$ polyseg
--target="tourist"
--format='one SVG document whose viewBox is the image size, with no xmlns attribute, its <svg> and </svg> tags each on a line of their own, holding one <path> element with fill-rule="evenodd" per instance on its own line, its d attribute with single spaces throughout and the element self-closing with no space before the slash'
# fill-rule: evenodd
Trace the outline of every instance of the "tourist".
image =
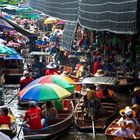
<svg viewBox="0 0 140 140">
<path fill-rule="evenodd" d="M 11 119 L 9 115 L 8 117 L 8 109 L 9 108 L 6 107 L 2 108 L 0 118 L 0 124 L 2 128 L 2 125 L 7 125 L 10 130 L 11 126 Z"/>
<path fill-rule="evenodd" d="M 31 82 L 34 80 L 31 76 L 29 71 L 25 70 L 27 71 L 24 71 L 23 76 L 24 76 L 20 81 L 20 90 L 21 90 Z"/>
<path fill-rule="evenodd" d="M 41 118 L 41 108 L 36 105 L 38 104 L 34 101 L 30 101 L 29 104 L 29 109 L 26 111 L 24 116 L 22 116 L 23 120 L 27 122 L 23 125 L 23 131 L 28 132 L 31 130 L 38 130 L 44 127 L 43 126 L 43 125 L 45 121 L 44 118 L 42 121 Z"/>
<path fill-rule="evenodd" d="M 120 123 L 119 127 L 121 127 L 119 129 L 115 131 L 113 135 L 123 137 L 129 137 L 134 135 L 132 131 L 128 128 L 127 127 L 126 122 L 124 120 L 120 121 Z"/>
<path fill-rule="evenodd" d="M 58 118 L 58 114 L 57 111 L 52 103 L 53 102 L 46 102 L 44 106 L 41 108 L 43 108 L 42 113 L 42 117 L 43 115 L 45 119 L 46 117 L 47 121 L 57 119 Z"/>
<path fill-rule="evenodd" d="M 46 66 L 47 68 L 47 69 L 45 73 L 45 75 L 50 75 L 59 74 L 57 70 L 56 71 L 57 65 L 55 63 L 51 62 Z"/>
</svg>

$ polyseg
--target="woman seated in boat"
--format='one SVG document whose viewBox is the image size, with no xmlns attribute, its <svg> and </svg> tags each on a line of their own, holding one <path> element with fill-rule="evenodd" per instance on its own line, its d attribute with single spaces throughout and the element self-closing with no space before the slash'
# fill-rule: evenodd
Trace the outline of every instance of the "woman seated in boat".
<svg viewBox="0 0 140 140">
<path fill-rule="evenodd" d="M 131 129 L 128 128 L 125 120 L 121 120 L 119 126 L 119 127 L 121 127 L 112 134 L 118 137 L 135 137 L 135 136 L 131 130 Z"/>
<path fill-rule="evenodd" d="M 9 108 L 5 107 L 3 109 L 2 107 L 0 118 L 0 125 L 1 127 L 5 125 L 7 128 L 8 129 L 12 128 L 11 127 L 11 119 L 9 115 L 8 117 L 8 109 Z"/>
<path fill-rule="evenodd" d="M 44 119 L 41 119 L 41 108 L 36 105 L 38 104 L 34 101 L 30 101 L 29 104 L 29 108 L 25 113 L 25 115 L 20 116 L 22 117 L 25 122 L 26 120 L 26 122 L 23 126 L 23 131 L 27 133 L 31 131 L 32 130 L 38 130 L 42 129 L 45 121 Z"/>
<path fill-rule="evenodd" d="M 123 119 L 126 123 L 127 128 L 128 128 L 134 133 L 132 134 L 136 134 L 139 124 L 138 120 L 137 119 L 134 115 L 135 115 L 135 113 L 130 107 L 126 107 L 123 112 L 120 113 L 124 116 L 122 117 L 121 117 L 119 121 L 118 120 L 117 124 L 120 125 L 120 123 Z"/>
<path fill-rule="evenodd" d="M 42 112 L 42 116 L 48 120 L 49 122 L 49 120 L 53 120 L 58 118 L 58 114 L 56 109 L 52 103 L 53 102 L 46 102 L 44 106 L 41 108 L 43 108 Z M 47 117 L 46 115 L 47 113 Z"/>
</svg>

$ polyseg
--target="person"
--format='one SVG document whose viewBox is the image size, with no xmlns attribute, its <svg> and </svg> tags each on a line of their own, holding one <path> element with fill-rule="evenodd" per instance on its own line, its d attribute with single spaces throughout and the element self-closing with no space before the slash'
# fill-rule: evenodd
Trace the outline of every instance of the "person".
<svg viewBox="0 0 140 140">
<path fill-rule="evenodd" d="M 30 101 L 29 104 L 29 109 L 26 111 L 24 116 L 22 116 L 25 122 L 26 120 L 26 122 L 23 126 L 23 131 L 26 132 L 30 131 L 31 130 L 38 130 L 43 128 L 43 121 L 45 120 L 41 120 L 41 108 L 36 105 L 38 104 L 34 101 Z"/>
<path fill-rule="evenodd" d="M 46 66 L 47 68 L 46 72 L 45 70 L 45 75 L 50 75 L 59 74 L 56 69 L 57 66 L 52 62 L 51 62 Z"/>
<path fill-rule="evenodd" d="M 121 122 L 120 120 L 120 126 L 119 124 L 120 128 L 119 129 L 115 131 L 113 135 L 123 137 L 128 137 L 133 136 L 133 135 L 132 131 L 128 128 L 127 127 L 126 123 L 123 119 Z"/>
<path fill-rule="evenodd" d="M 20 90 L 21 90 L 27 85 L 34 80 L 30 75 L 30 72 L 28 71 L 24 71 L 23 73 L 24 77 L 20 80 Z"/>
<path fill-rule="evenodd" d="M 133 115 L 138 121 L 140 124 L 140 105 L 136 104 L 135 104 L 130 108 L 134 111 Z"/>
<path fill-rule="evenodd" d="M 138 86 L 137 85 L 134 89 L 134 92 L 132 96 L 133 96 L 131 102 L 132 100 L 132 105 L 136 104 L 140 105 L 140 93 L 139 95 L 140 91 L 140 87 Z"/>
<path fill-rule="evenodd" d="M 8 117 L 8 109 L 9 108 L 6 107 L 2 108 L 0 118 L 0 125 L 5 124 L 7 124 L 10 130 L 11 126 L 11 119 L 9 115 Z"/>
<path fill-rule="evenodd" d="M 83 59 L 80 60 L 80 64 L 81 64 L 78 69 L 76 74 L 76 78 L 82 78 L 84 74 L 85 70 L 85 65 L 87 61 L 84 57 Z"/>
<path fill-rule="evenodd" d="M 101 58 L 102 57 L 97 57 L 97 58 L 93 66 L 93 73 L 95 74 L 96 73 L 98 69 L 102 69 L 103 65 L 102 67 Z"/>
<path fill-rule="evenodd" d="M 100 113 L 101 108 L 101 104 L 100 100 L 96 97 L 96 94 L 92 94 L 92 96 L 90 98 L 88 105 L 89 114 L 90 116 L 94 116 L 94 118 L 96 114 L 99 113 Z"/>
<path fill-rule="evenodd" d="M 119 126 L 120 124 L 120 123 L 123 119 L 126 123 L 126 127 L 130 129 L 133 134 L 136 134 L 136 131 L 139 125 L 139 123 L 137 119 L 134 115 L 135 115 L 135 113 L 131 108 L 127 106 L 127 108 L 126 106 L 124 110 L 120 110 L 120 112 L 122 116 L 118 122 L 117 123 Z"/>
<path fill-rule="evenodd" d="M 32 65 L 32 69 L 34 73 L 34 79 L 36 79 L 40 77 L 45 75 L 45 65 L 41 62 L 40 61 L 39 57 L 35 57 L 34 60 L 33 64 Z"/>
<path fill-rule="evenodd" d="M 46 117 L 47 121 L 57 119 L 58 118 L 58 114 L 57 111 L 53 105 L 52 102 L 46 102 L 44 106 L 41 108 L 43 108 L 42 113 L 42 117 L 43 115 L 45 119 Z"/>
</svg>

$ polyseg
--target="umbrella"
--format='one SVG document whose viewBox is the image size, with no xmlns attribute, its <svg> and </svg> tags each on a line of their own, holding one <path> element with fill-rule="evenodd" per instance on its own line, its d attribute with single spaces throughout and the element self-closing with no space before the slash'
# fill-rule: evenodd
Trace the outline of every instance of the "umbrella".
<svg viewBox="0 0 140 140">
<path fill-rule="evenodd" d="M 56 18 L 51 17 L 47 18 L 44 22 L 44 24 L 50 24 L 56 22 Z"/>
<path fill-rule="evenodd" d="M 0 26 L 1 28 L 5 28 L 13 30 L 14 28 L 14 27 L 4 20 L 2 19 L 0 19 Z"/>
<path fill-rule="evenodd" d="M 75 86 L 71 84 L 75 82 L 70 78 L 66 76 L 62 75 L 49 75 L 47 76 L 43 76 L 33 81 L 24 88 L 40 83 L 54 83 L 64 88 L 70 92 L 73 92 L 75 88 Z"/>
<path fill-rule="evenodd" d="M 65 89 L 61 87 L 58 85 L 51 83 L 46 83 L 42 84 L 36 84 L 32 86 L 22 89 L 19 93 L 20 99 L 25 101 L 29 100 L 27 101 L 31 100 L 43 102 L 48 101 L 54 101 L 65 98 L 71 95 L 71 93 Z"/>
<path fill-rule="evenodd" d="M 5 44 L 6 42 L 7 41 L 0 38 L 0 44 Z"/>
<path fill-rule="evenodd" d="M 56 24 L 61 25 L 65 24 L 65 21 L 62 20 L 60 21 Z"/>
<path fill-rule="evenodd" d="M 13 42 L 9 42 L 7 45 L 7 46 L 12 47 L 19 47 L 22 46 L 18 43 Z"/>
<path fill-rule="evenodd" d="M 6 54 L 13 55 L 11 54 L 16 54 L 18 53 L 13 50 L 2 44 L 0 44 L 0 54 Z"/>
<path fill-rule="evenodd" d="M 9 48 L 12 50 L 16 52 L 18 54 L 12 54 L 5 57 L 4 56 L 4 60 L 10 60 L 8 59 L 12 60 L 10 59 L 19 60 L 24 60 L 24 58 L 19 55 L 14 48 Z"/>
<path fill-rule="evenodd" d="M 11 59 L 18 60 L 23 60 L 25 59 L 18 54 L 13 54 L 15 55 L 11 55 L 7 57 L 4 57 L 4 60 L 13 60 Z"/>
</svg>

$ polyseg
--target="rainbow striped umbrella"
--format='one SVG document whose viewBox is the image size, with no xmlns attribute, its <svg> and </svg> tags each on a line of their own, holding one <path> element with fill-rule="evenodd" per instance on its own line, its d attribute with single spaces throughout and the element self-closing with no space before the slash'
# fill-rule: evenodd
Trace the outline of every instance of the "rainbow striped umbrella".
<svg viewBox="0 0 140 140">
<path fill-rule="evenodd" d="M 36 84 L 29 87 L 23 89 L 19 92 L 19 96 L 21 100 L 26 101 L 32 100 L 37 101 L 43 102 L 48 101 L 53 101 L 62 99 L 67 97 L 71 95 L 71 93 L 65 89 L 58 85 L 51 83 L 45 83 L 41 84 Z"/>
<path fill-rule="evenodd" d="M 66 76 L 62 75 L 49 75 L 47 76 L 43 76 L 35 80 L 28 84 L 25 88 L 26 88 L 39 83 L 53 83 L 58 85 L 64 88 L 70 92 L 73 92 L 75 88 L 75 86 L 71 84 L 74 83 L 75 83 L 72 79 Z"/>
</svg>

